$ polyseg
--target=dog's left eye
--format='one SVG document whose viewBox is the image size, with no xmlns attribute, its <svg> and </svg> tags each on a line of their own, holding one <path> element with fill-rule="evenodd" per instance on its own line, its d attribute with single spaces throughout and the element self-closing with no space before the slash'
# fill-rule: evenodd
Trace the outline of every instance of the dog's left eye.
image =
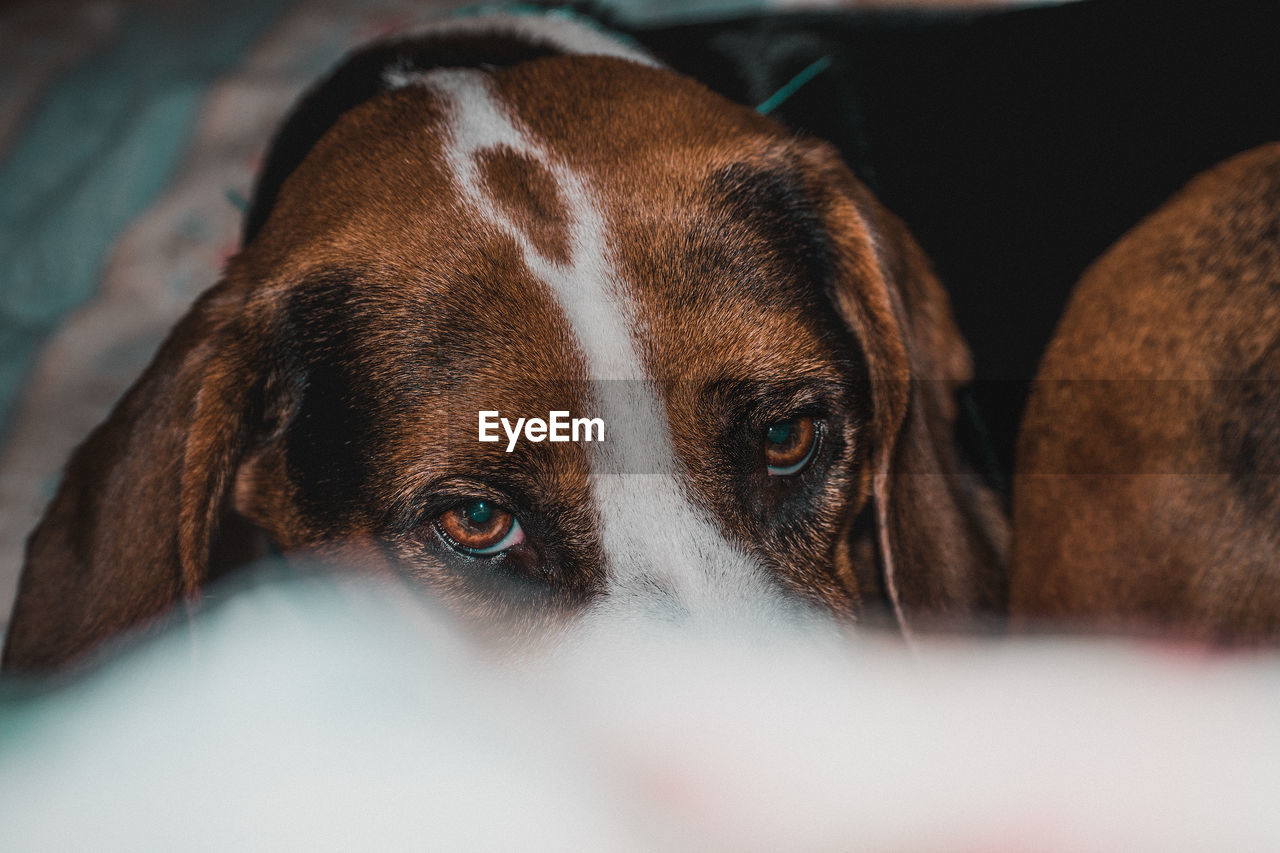
<svg viewBox="0 0 1280 853">
<path fill-rule="evenodd" d="M 495 556 L 523 542 L 525 538 L 521 525 L 513 514 L 497 506 L 490 501 L 477 499 L 460 504 L 445 512 L 436 520 L 437 528 L 446 540 L 458 551 L 469 556 Z"/>
<path fill-rule="evenodd" d="M 771 476 L 790 476 L 800 473 L 812 461 L 817 445 L 817 430 L 813 417 L 801 416 L 767 425 L 764 437 L 764 451 L 767 473 Z"/>
</svg>

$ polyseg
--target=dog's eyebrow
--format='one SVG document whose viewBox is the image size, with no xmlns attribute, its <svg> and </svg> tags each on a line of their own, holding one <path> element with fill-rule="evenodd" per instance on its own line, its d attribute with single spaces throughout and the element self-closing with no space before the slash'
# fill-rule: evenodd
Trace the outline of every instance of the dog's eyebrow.
<svg viewBox="0 0 1280 853">
<path fill-rule="evenodd" d="M 831 404 L 846 397 L 851 390 L 849 382 L 830 376 L 799 375 L 793 376 L 750 377 L 746 376 L 723 378 L 707 383 L 702 392 L 703 399 L 721 408 L 724 415 L 759 420 L 785 419 L 804 409 Z"/>
</svg>

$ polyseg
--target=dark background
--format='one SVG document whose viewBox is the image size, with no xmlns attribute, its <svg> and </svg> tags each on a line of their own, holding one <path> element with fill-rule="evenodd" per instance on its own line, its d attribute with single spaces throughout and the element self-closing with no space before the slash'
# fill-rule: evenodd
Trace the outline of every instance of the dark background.
<svg viewBox="0 0 1280 853">
<path fill-rule="evenodd" d="M 1198 173 L 1236 153 L 1280 137 L 1280 3 L 1272 0 L 1087 0 L 1063 5 L 1004 11 L 832 12 L 755 16 L 733 20 L 631 30 L 635 37 L 669 63 L 739 102 L 758 105 L 816 60 L 827 56 L 832 64 L 771 114 L 793 127 L 836 143 L 851 167 L 914 231 L 951 294 L 955 314 L 975 356 L 977 379 L 971 393 L 982 420 L 968 419 L 964 437 L 993 479 L 1007 481 L 1017 424 L 1034 371 L 1073 283 L 1090 263 L 1124 232 Z"/>
</svg>

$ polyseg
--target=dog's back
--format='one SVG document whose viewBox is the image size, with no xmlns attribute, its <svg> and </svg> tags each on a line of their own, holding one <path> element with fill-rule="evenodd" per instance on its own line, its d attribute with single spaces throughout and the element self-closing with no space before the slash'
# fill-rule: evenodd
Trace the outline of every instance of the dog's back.
<svg viewBox="0 0 1280 853">
<path fill-rule="evenodd" d="M 1280 638 L 1280 301 L 1280 143 L 1239 155 L 1201 177 L 1117 243 L 1082 279 L 1046 355 L 1022 430 L 1015 488 L 1015 536 L 1012 605 L 1017 616 L 1088 622 L 1105 628 L 1167 631 L 1203 639 L 1247 642 Z"/>
</svg>

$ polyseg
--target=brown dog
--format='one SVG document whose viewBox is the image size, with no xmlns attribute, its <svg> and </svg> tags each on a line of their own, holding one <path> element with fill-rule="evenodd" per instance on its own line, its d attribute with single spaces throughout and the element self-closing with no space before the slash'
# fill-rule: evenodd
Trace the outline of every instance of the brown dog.
<svg viewBox="0 0 1280 853">
<path fill-rule="evenodd" d="M 346 105 L 285 171 L 260 229 L 169 337 L 150 368 L 73 457 L 60 490 L 31 540 L 4 661 L 10 669 L 56 668 L 112 634 L 192 599 L 219 572 L 210 555 L 226 548 L 226 518 L 249 520 L 283 550 L 369 549 L 459 611 L 483 622 L 607 623 L 630 613 L 772 619 L 802 603 L 852 617 L 882 602 L 905 623 L 1002 609 L 1005 524 L 993 497 L 966 468 L 952 443 L 953 395 L 971 369 L 943 292 L 903 225 L 878 206 L 826 145 L 804 140 L 590 30 L 560 20 L 470 19 L 357 55 L 302 105 L 313 114 L 331 89 L 348 98 L 353 74 L 371 75 L 368 99 Z M 604 441 L 547 441 L 547 427 L 482 441 L 484 411 L 515 421 L 564 412 L 601 421 Z M 273 154 L 298 146 L 288 125 Z"/>
<path fill-rule="evenodd" d="M 1018 619 L 1126 631 L 1152 631 L 1215 641 L 1248 642 L 1280 639 L 1280 321 L 1280 143 L 1238 156 L 1197 179 L 1117 243 L 1081 280 L 1046 355 L 1022 429 L 1014 491 L 1015 505 L 1011 608 Z"/>
</svg>

